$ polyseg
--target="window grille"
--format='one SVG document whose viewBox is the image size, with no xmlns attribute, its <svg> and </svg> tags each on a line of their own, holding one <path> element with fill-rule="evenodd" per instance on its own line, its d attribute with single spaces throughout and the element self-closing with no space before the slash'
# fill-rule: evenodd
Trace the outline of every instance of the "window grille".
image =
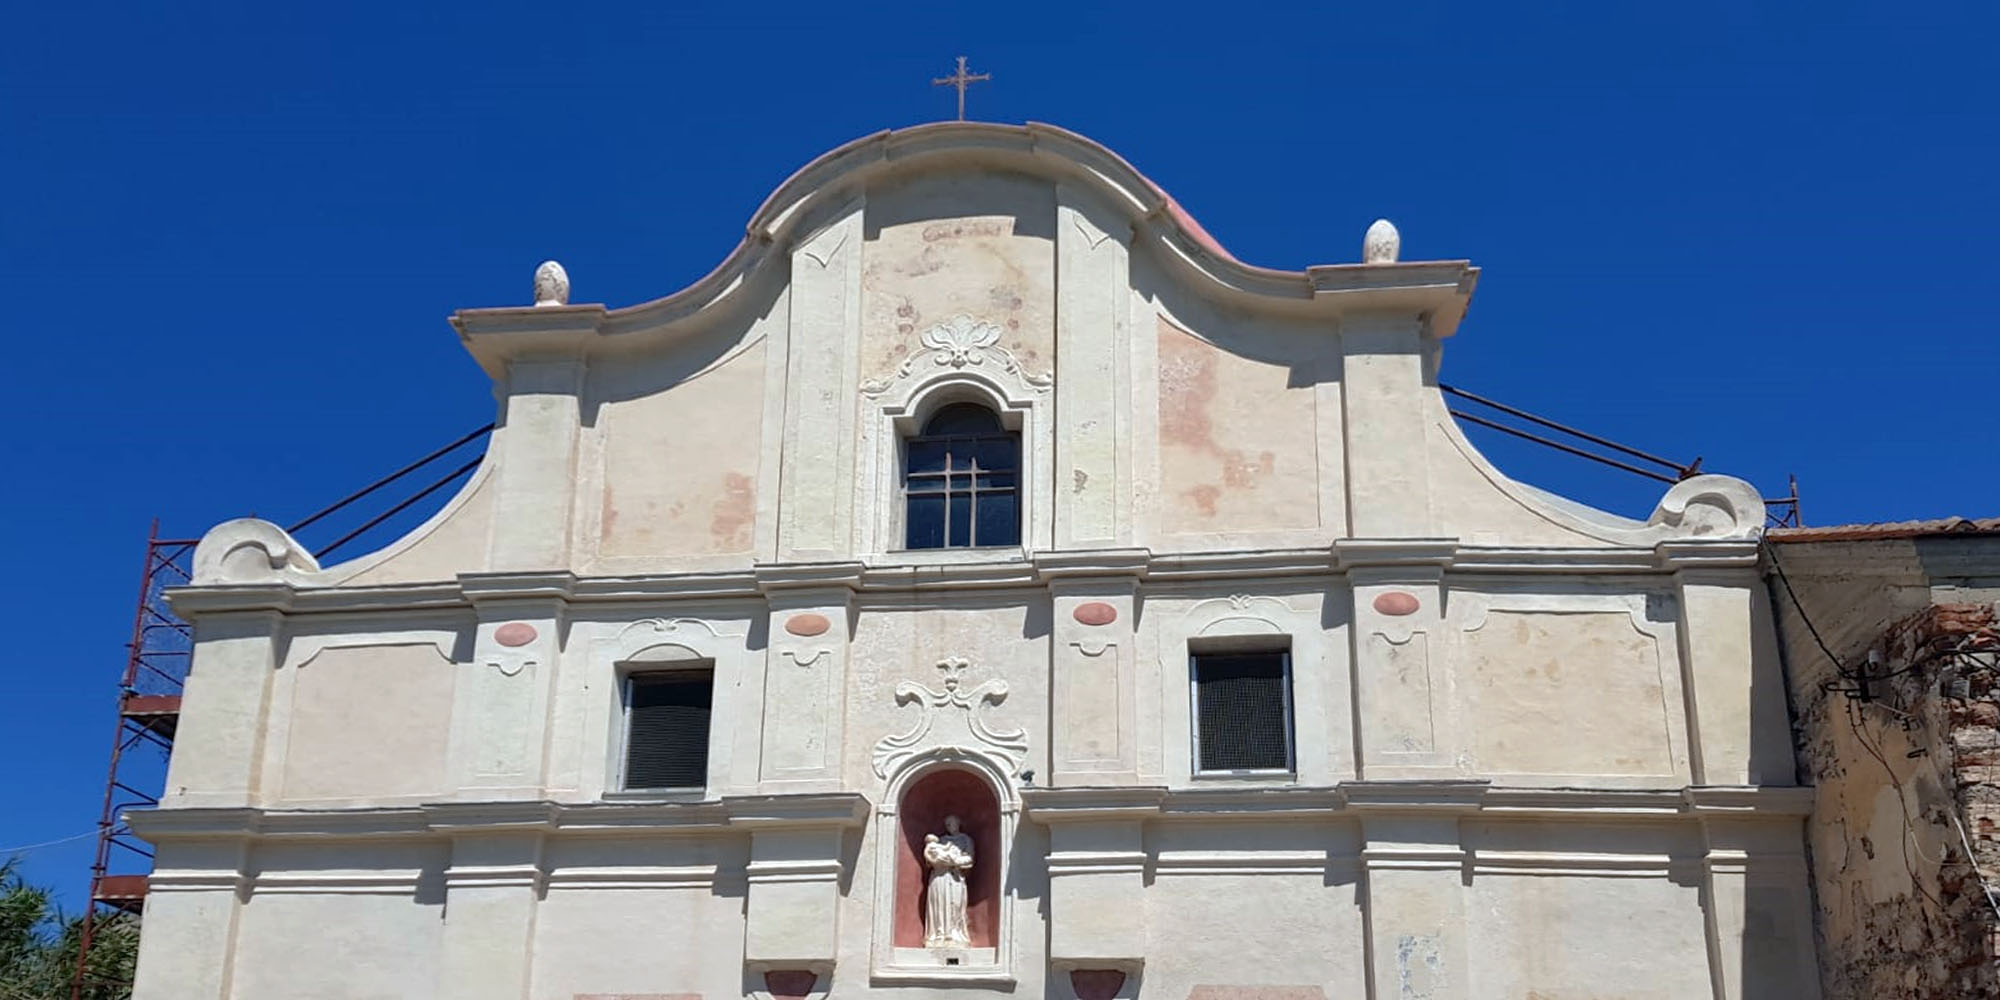
<svg viewBox="0 0 2000 1000">
<path fill-rule="evenodd" d="M 629 789 L 703 788 L 706 784 L 713 683 L 712 670 L 633 674 L 627 681 L 626 698 L 627 725 L 623 787 Z"/>
<path fill-rule="evenodd" d="M 909 549 L 1008 546 L 1020 544 L 1019 435 L 1004 428 L 995 412 L 975 403 L 956 403 L 940 408 L 925 424 L 920 433 L 905 442 L 905 546 Z"/>
<path fill-rule="evenodd" d="M 1201 772 L 1288 772 L 1293 769 L 1292 710 L 1290 688 L 1290 657 L 1288 651 L 1200 653 L 1191 655 L 1197 766 Z"/>
</svg>

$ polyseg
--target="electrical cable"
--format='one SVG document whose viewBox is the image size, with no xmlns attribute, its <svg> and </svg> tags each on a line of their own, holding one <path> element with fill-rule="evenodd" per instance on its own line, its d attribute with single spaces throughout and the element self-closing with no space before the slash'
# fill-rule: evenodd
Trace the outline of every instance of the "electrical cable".
<svg viewBox="0 0 2000 1000">
<path fill-rule="evenodd" d="M 97 836 L 100 832 L 96 827 L 91 830 L 71 836 L 49 841 L 17 847 L 0 848 L 0 856 L 12 856 L 39 849 L 58 845 Z"/>
</svg>

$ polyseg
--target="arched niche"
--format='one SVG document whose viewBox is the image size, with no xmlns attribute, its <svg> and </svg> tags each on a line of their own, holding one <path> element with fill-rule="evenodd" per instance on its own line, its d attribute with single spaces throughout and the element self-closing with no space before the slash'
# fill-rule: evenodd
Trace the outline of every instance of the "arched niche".
<svg viewBox="0 0 2000 1000">
<path fill-rule="evenodd" d="M 938 748 L 908 759 L 892 771 L 877 813 L 875 944 L 872 977 L 876 982 L 1008 985 L 1014 982 L 1011 972 L 1012 900 L 1006 889 L 1019 803 L 1011 787 L 1009 763 L 963 747 Z M 924 945 L 924 909 L 928 875 L 921 857 L 925 834 L 944 832 L 946 816 L 958 815 L 962 830 L 973 839 L 974 865 L 967 888 L 969 948 L 931 950 Z"/>
<path fill-rule="evenodd" d="M 984 779 L 972 771 L 945 766 L 931 768 L 906 787 L 898 813 L 898 851 L 896 856 L 895 945 L 899 948 L 924 948 L 924 913 L 927 875 L 922 857 L 925 835 L 944 832 L 946 817 L 955 815 L 974 843 L 974 866 L 967 881 L 968 929 L 973 949 L 997 948 L 1001 889 L 999 846 L 1001 842 L 999 802 Z"/>
</svg>

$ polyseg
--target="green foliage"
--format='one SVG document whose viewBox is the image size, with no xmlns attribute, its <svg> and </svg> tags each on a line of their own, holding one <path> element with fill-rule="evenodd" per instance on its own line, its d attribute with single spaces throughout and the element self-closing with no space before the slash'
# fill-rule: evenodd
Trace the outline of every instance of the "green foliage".
<svg viewBox="0 0 2000 1000">
<path fill-rule="evenodd" d="M 82 928 L 82 917 L 68 918 L 56 907 L 49 889 L 28 884 L 20 876 L 13 861 L 0 862 L 0 1000 L 66 1000 L 70 998 Z M 130 984 L 137 951 L 139 922 L 127 914 L 99 917 L 94 932 L 90 970 L 82 995 L 87 1000 L 126 1000 L 130 995 Z"/>
</svg>

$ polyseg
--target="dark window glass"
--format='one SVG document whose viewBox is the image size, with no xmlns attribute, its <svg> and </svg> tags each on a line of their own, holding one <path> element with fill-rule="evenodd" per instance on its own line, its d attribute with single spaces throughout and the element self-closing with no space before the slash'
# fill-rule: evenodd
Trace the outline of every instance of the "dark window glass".
<svg viewBox="0 0 2000 1000">
<path fill-rule="evenodd" d="M 1291 766 L 1290 710 L 1287 671 L 1288 652 L 1195 654 L 1192 658 L 1198 733 L 1199 771 L 1263 770 L 1289 770 Z"/>
<path fill-rule="evenodd" d="M 706 785 L 713 678 L 709 671 L 679 671 L 667 673 L 633 675 L 628 682 L 628 727 L 626 749 L 625 787 L 629 789 L 675 788 L 698 788 Z"/>
<path fill-rule="evenodd" d="M 974 403 L 955 403 L 939 409 L 925 424 L 920 434 L 906 442 L 906 549 L 1018 545 L 1020 538 L 1020 509 L 1018 489 L 1019 436 L 1005 429 L 994 410 Z"/>
</svg>

